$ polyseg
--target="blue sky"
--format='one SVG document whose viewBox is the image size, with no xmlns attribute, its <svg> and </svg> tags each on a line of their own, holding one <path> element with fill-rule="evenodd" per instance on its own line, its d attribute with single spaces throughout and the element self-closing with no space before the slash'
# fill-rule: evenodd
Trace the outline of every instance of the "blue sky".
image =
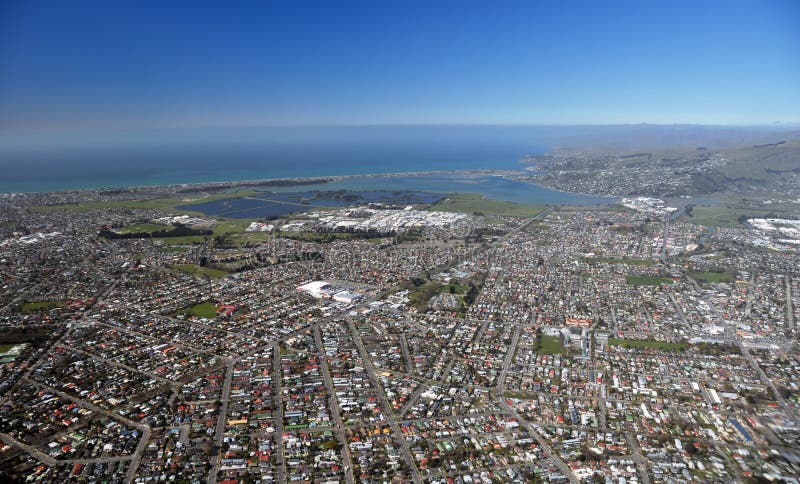
<svg viewBox="0 0 800 484">
<path fill-rule="evenodd" d="M 0 131 L 9 134 L 71 131 L 101 134 L 115 130 L 288 125 L 435 124 L 578 124 L 653 123 L 757 124 L 800 121 L 800 3 L 794 0 L 627 2 L 322 2 L 154 2 L 22 1 L 0 1 Z"/>
</svg>

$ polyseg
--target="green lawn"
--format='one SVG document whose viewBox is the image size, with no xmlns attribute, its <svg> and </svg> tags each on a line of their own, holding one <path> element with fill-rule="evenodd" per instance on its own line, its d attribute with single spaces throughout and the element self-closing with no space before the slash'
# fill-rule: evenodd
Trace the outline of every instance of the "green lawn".
<svg viewBox="0 0 800 484">
<path fill-rule="evenodd" d="M 194 264 L 177 264 L 170 267 L 176 270 L 189 274 L 204 277 L 221 278 L 230 274 L 221 270 L 205 267 L 201 267 Z"/>
<path fill-rule="evenodd" d="M 481 194 L 463 193 L 455 193 L 450 195 L 429 207 L 428 210 L 435 211 L 452 212 L 472 214 L 495 215 L 522 217 L 532 217 L 540 213 L 547 208 L 545 205 L 532 205 L 501 201 L 485 198 Z"/>
<path fill-rule="evenodd" d="M 456 283 L 446 284 L 436 281 L 428 281 L 417 287 L 409 294 L 410 304 L 420 310 L 426 308 L 428 303 L 432 297 L 444 293 L 450 293 L 450 286 L 454 288 L 452 294 L 463 297 L 470 288 L 465 285 Z"/>
<path fill-rule="evenodd" d="M 531 399 L 535 399 L 539 397 L 538 393 L 533 392 L 511 391 L 508 390 L 503 392 L 504 398 L 512 398 L 522 400 Z"/>
<path fill-rule="evenodd" d="M 592 257 L 584 259 L 588 262 L 600 263 L 617 264 L 623 264 L 639 266 L 651 266 L 655 263 L 651 260 L 642 259 L 612 258 Z"/>
<path fill-rule="evenodd" d="M 166 230 L 172 228 L 169 226 L 161 225 L 149 223 L 139 223 L 137 224 L 133 224 L 116 230 L 117 232 L 122 234 L 133 233 L 149 233 L 157 231 Z"/>
<path fill-rule="evenodd" d="M 159 251 L 163 253 L 168 253 L 185 252 L 189 250 L 187 247 L 177 246 L 163 246 L 159 248 Z"/>
<path fill-rule="evenodd" d="M 186 245 L 201 244 L 208 238 L 213 237 L 209 235 L 200 235 L 196 236 L 187 236 L 165 237 L 156 237 L 152 240 L 158 240 L 162 241 L 166 244 L 173 245 Z"/>
<path fill-rule="evenodd" d="M 668 351 L 681 351 L 685 349 L 687 345 L 682 343 L 676 343 L 648 340 L 639 340 L 625 339 L 609 338 L 607 343 L 611 346 L 621 346 L 627 348 L 653 348 Z"/>
<path fill-rule="evenodd" d="M 631 275 L 626 275 L 626 282 L 628 285 L 639 286 L 656 286 L 664 284 L 669 284 L 673 283 L 673 279 L 669 277 L 659 276 Z"/>
<path fill-rule="evenodd" d="M 420 310 L 424 309 L 427 305 L 428 301 L 437 293 L 440 283 L 433 281 L 429 281 L 417 287 L 409 294 L 410 304 Z"/>
<path fill-rule="evenodd" d="M 241 219 L 218 219 L 213 231 L 213 235 L 219 235 L 229 233 L 244 233 L 245 228 L 251 223 L 251 220 Z"/>
<path fill-rule="evenodd" d="M 612 204 L 610 205 L 602 206 L 602 210 L 607 211 L 619 213 L 634 213 L 634 210 L 625 206 L 621 204 Z M 583 210 L 586 209 L 583 207 L 579 207 Z"/>
<path fill-rule="evenodd" d="M 22 308 L 22 312 L 29 313 L 41 311 L 45 311 L 60 307 L 62 305 L 62 301 L 58 300 L 53 300 L 51 301 L 43 301 L 27 302 L 23 304 Z"/>
<path fill-rule="evenodd" d="M 183 314 L 195 316 L 208 319 L 215 319 L 217 312 L 217 306 L 210 302 L 205 302 L 198 304 L 182 310 L 177 313 L 179 314 Z"/>
<path fill-rule="evenodd" d="M 541 335 L 538 342 L 538 348 L 537 353 L 551 355 L 556 354 L 560 354 L 564 353 L 564 349 L 558 337 L 554 336 L 545 335 Z"/>
<path fill-rule="evenodd" d="M 729 283 L 733 282 L 734 278 L 733 274 L 729 272 L 693 272 L 690 276 L 699 281 L 710 283 Z"/>
<path fill-rule="evenodd" d="M 6 353 L 12 349 L 15 345 L 16 347 L 16 343 L 12 344 L 0 344 L 0 355 L 2 355 Z"/>
<path fill-rule="evenodd" d="M 188 209 L 176 209 L 177 206 L 205 203 L 221 199 L 242 197 L 262 193 L 251 190 L 241 190 L 236 192 L 206 196 L 196 194 L 139 200 L 125 200 L 93 201 L 70 204 L 40 206 L 32 207 L 31 211 L 43 213 L 60 211 L 71 212 L 81 212 L 111 208 L 158 209 L 196 215 L 201 213 Z"/>
<path fill-rule="evenodd" d="M 776 205 L 766 205 L 758 203 L 730 202 L 725 205 L 707 206 L 695 206 L 691 212 L 692 216 L 687 218 L 686 221 L 693 224 L 698 224 L 707 226 L 726 227 L 742 227 L 739 221 L 740 217 L 751 218 L 767 217 L 768 216 L 777 218 L 797 216 L 800 210 L 797 205 L 788 204 Z"/>
<path fill-rule="evenodd" d="M 741 225 L 738 220 L 741 215 L 746 215 L 746 212 L 735 208 L 723 206 L 697 206 L 692 211 L 692 216 L 686 220 L 690 223 L 708 226 L 725 227 L 740 227 Z"/>
<path fill-rule="evenodd" d="M 236 238 L 242 236 L 250 234 L 244 232 L 245 228 L 250 224 L 251 220 L 218 219 L 216 224 L 213 229 L 212 234 L 208 235 L 193 235 L 170 237 L 156 237 L 155 240 L 160 240 L 169 245 L 185 245 L 202 244 L 205 240 L 224 235 L 230 236 L 232 241 L 236 241 Z"/>
</svg>

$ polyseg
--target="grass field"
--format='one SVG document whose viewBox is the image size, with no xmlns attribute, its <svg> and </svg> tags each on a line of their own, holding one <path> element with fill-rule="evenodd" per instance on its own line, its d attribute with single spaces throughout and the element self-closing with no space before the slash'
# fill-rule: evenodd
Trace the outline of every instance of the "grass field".
<svg viewBox="0 0 800 484">
<path fill-rule="evenodd" d="M 594 257 L 585 259 L 588 262 L 602 263 L 615 264 L 622 264 L 638 266 L 652 266 L 654 262 L 652 260 L 640 259 L 616 258 L 603 258 Z"/>
<path fill-rule="evenodd" d="M 217 309 L 216 305 L 210 302 L 204 302 L 185 309 L 178 312 L 178 314 L 183 314 L 195 316 L 204 318 L 209 319 L 214 319 L 217 313 Z"/>
<path fill-rule="evenodd" d="M 502 395 L 506 398 L 510 398 L 522 400 L 531 399 L 535 399 L 539 398 L 539 394 L 534 392 L 509 391 L 504 391 Z"/>
<path fill-rule="evenodd" d="M 656 286 L 664 284 L 669 284 L 673 283 L 673 279 L 669 277 L 659 276 L 630 275 L 629 275 L 626 278 L 626 284 L 634 286 Z"/>
<path fill-rule="evenodd" d="M 639 340 L 625 339 L 609 338 L 608 342 L 610 346 L 621 346 L 627 348 L 653 348 L 668 351 L 681 351 L 685 349 L 687 345 L 682 343 L 677 343 L 665 342 L 650 340 Z"/>
<path fill-rule="evenodd" d="M 165 244 L 172 245 L 183 245 L 202 244 L 206 239 L 212 236 L 199 236 L 188 236 L 166 237 L 157 237 L 152 240 L 162 240 Z"/>
<path fill-rule="evenodd" d="M 22 308 L 22 312 L 26 313 L 30 313 L 49 310 L 60 307 L 62 305 L 62 301 L 58 300 L 52 301 L 43 301 L 27 302 L 23 304 Z"/>
<path fill-rule="evenodd" d="M 634 213 L 634 210 L 625 206 L 621 204 L 612 204 L 610 205 L 604 206 L 601 208 L 605 211 L 620 213 Z M 579 209 L 585 209 L 582 205 Z"/>
<path fill-rule="evenodd" d="M 415 288 L 409 295 L 410 303 L 419 310 L 424 309 L 427 305 L 428 301 L 436 294 L 440 286 L 440 282 L 429 281 Z"/>
<path fill-rule="evenodd" d="M 203 215 L 198 212 L 187 209 L 177 209 L 176 206 L 204 203 L 221 199 L 242 197 L 261 193 L 251 190 L 244 190 L 235 192 L 208 196 L 189 195 L 139 200 L 125 200 L 93 201 L 71 204 L 39 206 L 30 208 L 32 211 L 42 213 L 63 211 L 68 212 L 81 212 L 112 208 L 153 209 L 158 209 L 196 215 Z"/>
<path fill-rule="evenodd" d="M 428 210 L 434 211 L 453 212 L 471 214 L 498 215 L 520 217 L 531 217 L 537 215 L 547 208 L 545 205 L 532 205 L 501 201 L 484 198 L 481 194 L 463 193 L 454 193 L 432 205 Z"/>
<path fill-rule="evenodd" d="M 189 250 L 187 247 L 175 246 L 164 246 L 159 248 L 159 251 L 163 253 L 170 253 L 185 252 Z"/>
<path fill-rule="evenodd" d="M 149 223 L 140 223 L 127 226 L 115 231 L 122 234 L 133 233 L 149 233 L 162 230 L 167 230 L 173 228 L 168 226 Z"/>
<path fill-rule="evenodd" d="M 417 287 L 409 294 L 410 304 L 420 310 L 425 308 L 432 297 L 444 293 L 450 293 L 450 287 L 453 286 L 453 295 L 463 296 L 470 288 L 465 285 L 456 283 L 450 284 L 446 284 L 436 281 L 429 281 Z"/>
<path fill-rule="evenodd" d="M 708 226 L 725 227 L 737 227 L 741 226 L 738 220 L 742 215 L 746 215 L 753 212 L 732 207 L 722 206 L 697 206 L 692 211 L 692 216 L 687 219 L 689 223 Z"/>
<path fill-rule="evenodd" d="M 734 275 L 728 272 L 693 272 L 690 276 L 699 281 L 711 283 L 730 283 L 734 281 Z"/>
<path fill-rule="evenodd" d="M 244 233 L 245 228 L 252 222 L 250 220 L 238 219 L 218 219 L 213 231 L 213 235 L 218 235 L 228 233 Z"/>
<path fill-rule="evenodd" d="M 221 278 L 230 275 L 224 271 L 206 267 L 202 267 L 192 264 L 177 264 L 170 267 L 176 270 L 189 274 L 203 277 L 216 278 Z"/>
<path fill-rule="evenodd" d="M 536 353 L 551 355 L 564 353 L 564 349 L 558 337 L 554 336 L 545 335 L 541 335 L 539 341 L 539 347 Z"/>
<path fill-rule="evenodd" d="M 213 229 L 212 234 L 208 235 L 194 235 L 171 237 L 157 237 L 153 240 L 160 240 L 169 245 L 181 245 L 202 244 L 206 239 L 224 235 L 229 235 L 232 242 L 239 242 L 239 237 L 243 237 L 252 234 L 244 232 L 245 228 L 250 224 L 250 220 L 226 219 L 218 219 L 216 224 Z"/>
<path fill-rule="evenodd" d="M 4 354 L 11 350 L 16 344 L 0 344 L 0 355 Z"/>
<path fill-rule="evenodd" d="M 795 205 L 774 205 L 752 204 L 738 203 L 732 202 L 725 205 L 711 206 L 695 206 L 692 211 L 692 216 L 686 219 L 689 223 L 709 226 L 733 228 L 742 227 L 739 221 L 740 217 L 753 218 L 764 217 L 768 216 L 777 218 L 784 217 L 792 217 L 800 214 L 800 209 Z"/>
</svg>

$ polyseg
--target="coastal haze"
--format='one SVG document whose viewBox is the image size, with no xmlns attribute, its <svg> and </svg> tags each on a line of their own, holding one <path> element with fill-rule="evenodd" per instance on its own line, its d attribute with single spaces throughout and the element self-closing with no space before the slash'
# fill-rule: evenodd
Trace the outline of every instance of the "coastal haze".
<svg viewBox="0 0 800 484">
<path fill-rule="evenodd" d="M 287 4 L 245 1 L 232 6 L 152 2 L 0 2 L 0 483 L 382 483 L 481 484 L 554 482 L 632 484 L 797 482 L 800 471 L 800 67 L 800 5 L 793 1 L 603 2 L 473 4 L 442 2 Z"/>
<path fill-rule="evenodd" d="M 186 130 L 176 134 L 177 139 L 162 143 L 142 142 L 142 134 L 132 133 L 114 141 L 115 146 L 109 146 L 108 140 L 89 147 L 62 146 L 37 149 L 7 148 L 3 154 L 9 175 L 0 182 L 2 191 L 35 191 L 204 182 L 258 179 L 477 169 L 513 170 L 520 169 L 519 159 L 525 154 L 542 154 L 545 150 L 529 128 L 509 127 L 388 126 L 384 127 L 318 128 L 267 128 L 243 130 Z"/>
<path fill-rule="evenodd" d="M 124 131 L 98 138 L 84 139 L 62 133 L 31 145 L 32 135 L 0 136 L 0 152 L 6 172 L 0 183 L 0 191 L 23 192 L 244 180 L 480 169 L 485 170 L 519 170 L 527 167 L 519 161 L 531 155 L 572 151 L 633 153 L 644 150 L 692 150 L 698 147 L 721 149 L 742 147 L 788 139 L 800 139 L 800 125 L 744 127 L 684 125 L 641 125 L 580 126 L 519 126 L 487 125 L 465 126 L 419 125 L 327 127 L 182 129 L 160 132 L 154 141 L 152 131 Z"/>
</svg>

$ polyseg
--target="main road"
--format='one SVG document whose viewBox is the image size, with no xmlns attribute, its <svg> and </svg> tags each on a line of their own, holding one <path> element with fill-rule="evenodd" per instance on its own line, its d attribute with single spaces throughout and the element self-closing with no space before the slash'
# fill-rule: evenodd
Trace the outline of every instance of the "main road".
<svg viewBox="0 0 800 484">
<path fill-rule="evenodd" d="M 625 432 L 625 436 L 630 450 L 633 456 L 636 466 L 639 470 L 639 474 L 642 480 L 643 484 L 650 484 L 650 478 L 647 466 L 647 462 L 641 453 L 641 449 L 637 440 L 632 432 Z"/>
<path fill-rule="evenodd" d="M 346 482 L 349 484 L 354 484 L 355 482 L 352 466 L 352 458 L 347 440 L 344 431 L 345 427 L 342 419 L 339 405 L 331 375 L 321 335 L 321 330 L 319 324 L 314 324 L 313 329 L 314 338 L 319 356 L 320 368 L 326 390 L 329 396 L 330 407 L 332 416 L 336 425 L 336 433 L 342 447 L 342 456 Z"/>
<path fill-rule="evenodd" d="M 222 404 L 219 413 L 215 430 L 215 445 L 218 454 L 214 461 L 207 477 L 208 484 L 215 484 L 217 481 L 217 473 L 222 457 L 221 451 L 225 430 L 227 410 L 232 383 L 232 379 L 235 361 L 231 359 L 225 364 L 225 374 L 221 397 Z"/>
<path fill-rule="evenodd" d="M 505 381 L 517 347 L 520 335 L 519 326 L 515 326 L 512 341 L 506 353 L 496 389 L 496 396 L 502 407 L 505 412 L 513 416 L 520 424 L 524 425 L 527 430 L 537 441 L 539 445 L 547 455 L 551 462 L 556 465 L 566 478 L 571 482 L 578 483 L 578 479 L 566 463 L 555 453 L 553 449 L 544 437 L 536 431 L 530 423 L 517 413 L 515 409 L 508 404 L 504 395 Z"/>
<path fill-rule="evenodd" d="M 352 336 L 354 342 L 364 362 L 364 367 L 375 388 L 375 392 L 381 402 L 387 421 L 389 424 L 394 437 L 401 447 L 402 453 L 407 466 L 412 474 L 412 480 L 416 483 L 421 483 L 422 479 L 412 455 L 407 441 L 401 431 L 396 419 L 391 411 L 391 406 L 388 400 L 377 376 L 369 353 L 366 348 L 352 319 L 349 315 L 345 315 L 345 319 Z"/>
</svg>

